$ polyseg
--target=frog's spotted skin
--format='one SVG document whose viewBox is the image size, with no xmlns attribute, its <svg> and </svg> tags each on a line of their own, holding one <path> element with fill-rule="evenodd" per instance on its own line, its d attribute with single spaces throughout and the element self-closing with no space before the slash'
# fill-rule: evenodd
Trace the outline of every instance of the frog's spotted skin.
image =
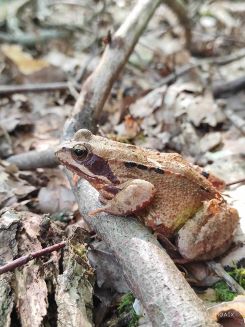
<svg viewBox="0 0 245 327">
<path fill-rule="evenodd" d="M 234 232 L 238 222 L 238 215 L 235 209 L 230 208 L 217 190 L 210 182 L 210 174 L 203 173 L 201 169 L 188 163 L 180 155 L 173 153 L 162 153 L 106 139 L 106 138 L 94 135 L 89 130 L 79 130 L 71 141 L 63 143 L 56 152 L 58 158 L 66 167 L 89 181 L 100 193 L 100 198 L 105 206 L 94 211 L 93 214 L 103 211 L 118 215 L 135 214 L 145 225 L 167 237 L 175 235 L 178 231 L 181 236 L 179 243 L 183 250 L 182 255 L 188 259 L 194 260 L 200 258 L 212 258 L 227 248 L 227 244 L 232 241 Z M 216 227 L 223 228 L 222 239 L 217 234 L 213 240 L 209 236 L 214 237 L 213 231 Z M 196 229 L 187 222 L 191 220 L 200 224 Z M 203 220 L 195 219 L 202 211 Z M 193 236 L 188 243 L 186 239 L 192 232 Z M 208 242 L 211 246 L 203 246 Z M 216 204 L 211 206 L 211 202 Z M 228 228 L 223 224 L 227 224 Z"/>
</svg>

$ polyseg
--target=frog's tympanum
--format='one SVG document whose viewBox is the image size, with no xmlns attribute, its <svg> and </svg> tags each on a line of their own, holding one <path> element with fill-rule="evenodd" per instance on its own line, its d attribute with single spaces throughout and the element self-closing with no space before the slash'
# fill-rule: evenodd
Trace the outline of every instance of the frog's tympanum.
<svg viewBox="0 0 245 327">
<path fill-rule="evenodd" d="M 183 258 L 191 261 L 211 259 L 225 252 L 231 244 L 239 220 L 237 211 L 229 206 L 218 191 L 210 181 L 215 181 L 215 178 L 209 179 L 209 175 L 199 168 L 188 163 L 177 153 L 162 153 L 128 144 L 118 142 L 94 135 L 89 130 L 79 130 L 71 141 L 63 143 L 56 152 L 59 161 L 70 170 L 89 181 L 99 192 L 101 202 L 105 205 L 93 211 L 91 215 L 104 212 L 122 216 L 133 214 L 154 231 L 163 235 L 168 238 L 175 236 L 178 249 Z"/>
</svg>

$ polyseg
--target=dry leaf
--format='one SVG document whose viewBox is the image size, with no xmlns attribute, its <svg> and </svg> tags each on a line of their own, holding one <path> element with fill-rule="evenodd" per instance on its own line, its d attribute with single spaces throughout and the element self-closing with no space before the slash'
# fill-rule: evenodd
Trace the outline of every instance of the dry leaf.
<svg viewBox="0 0 245 327">
<path fill-rule="evenodd" d="M 17 45 L 8 45 L 6 44 L 1 47 L 2 51 L 7 58 L 16 65 L 21 73 L 25 75 L 29 75 L 41 70 L 44 68 L 49 66 L 49 64 L 47 61 L 40 59 L 33 59 L 31 55 L 23 51 L 21 46 Z"/>
</svg>

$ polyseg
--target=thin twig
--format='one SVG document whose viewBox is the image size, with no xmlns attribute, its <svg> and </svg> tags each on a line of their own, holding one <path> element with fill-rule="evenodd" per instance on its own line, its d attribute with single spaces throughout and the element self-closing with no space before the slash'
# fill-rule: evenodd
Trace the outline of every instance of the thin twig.
<svg viewBox="0 0 245 327">
<path fill-rule="evenodd" d="M 245 57 L 245 48 L 243 48 L 239 50 L 231 53 L 232 54 L 217 57 L 213 57 L 202 59 L 201 60 L 201 61 L 206 62 L 212 64 L 221 65 L 225 65 L 241 59 Z"/>
<path fill-rule="evenodd" d="M 40 250 L 21 257 L 0 267 L 0 275 L 4 273 L 12 271 L 19 267 L 23 266 L 24 265 L 30 261 L 36 258 L 38 258 L 42 256 L 52 252 L 57 251 L 65 247 L 66 243 L 65 241 L 58 243 Z"/>
<path fill-rule="evenodd" d="M 245 182 L 245 178 L 242 179 L 228 183 L 226 183 L 226 187 L 228 187 L 236 184 L 243 183 Z"/>
<path fill-rule="evenodd" d="M 201 65 L 198 63 L 189 63 L 185 65 L 184 65 L 177 69 L 172 73 L 171 73 L 162 79 L 155 85 L 154 89 L 160 87 L 164 85 L 168 85 L 173 83 L 180 77 L 188 72 L 192 69 L 197 67 Z"/>
<path fill-rule="evenodd" d="M 239 294 L 245 295 L 245 291 L 242 286 L 239 285 L 224 269 L 221 264 L 214 261 L 209 261 L 211 262 L 207 262 L 207 265 L 220 277 L 224 279 L 231 288 L 231 289 Z"/>
</svg>

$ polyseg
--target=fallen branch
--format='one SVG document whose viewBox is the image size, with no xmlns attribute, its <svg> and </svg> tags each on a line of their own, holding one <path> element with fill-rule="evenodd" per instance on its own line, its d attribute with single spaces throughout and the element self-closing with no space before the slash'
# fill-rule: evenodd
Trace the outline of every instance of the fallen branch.
<svg viewBox="0 0 245 327">
<path fill-rule="evenodd" d="M 209 317 L 204 306 L 166 253 L 151 233 L 141 224 L 134 219 L 103 214 L 98 217 L 88 218 L 88 212 L 100 206 L 97 197 L 97 192 L 85 181 L 81 181 L 75 185 L 70 173 L 66 171 L 78 202 L 81 213 L 87 223 L 108 245 L 123 268 L 124 274 L 136 297 L 140 299 L 148 314 L 153 326 L 173 326 L 177 325 L 184 326 L 218 326 Z M 117 78 L 150 18 L 159 4 L 160 0 L 139 0 L 135 7 L 120 28 L 113 36 L 103 55 L 99 65 L 89 78 L 85 82 L 71 117 L 67 122 L 65 126 L 63 138 L 68 139 L 72 137 L 75 131 L 82 127 L 95 130 L 96 124 L 113 83 Z"/>
<path fill-rule="evenodd" d="M 7 159 L 8 162 L 14 164 L 21 170 L 32 170 L 38 168 L 52 168 L 57 166 L 58 165 L 58 161 L 54 153 L 54 149 L 51 148 L 43 151 L 30 151 L 28 152 L 15 155 L 12 156 Z"/>
<path fill-rule="evenodd" d="M 0 95 L 8 95 L 16 93 L 38 92 L 42 92 L 64 90 L 69 90 L 70 86 L 70 83 L 66 82 L 56 82 L 52 83 L 46 83 L 32 84 L 12 85 L 1 85 L 0 88 Z M 80 86 L 77 84 L 73 85 L 71 85 L 77 89 L 80 89 Z"/>
<path fill-rule="evenodd" d="M 66 243 L 65 241 L 58 243 L 40 250 L 21 257 L 6 264 L 2 266 L 0 266 L 0 275 L 4 273 L 12 271 L 19 267 L 23 266 L 24 265 L 30 261 L 36 258 L 38 258 L 49 253 L 60 250 L 60 249 L 65 247 Z"/>
</svg>

